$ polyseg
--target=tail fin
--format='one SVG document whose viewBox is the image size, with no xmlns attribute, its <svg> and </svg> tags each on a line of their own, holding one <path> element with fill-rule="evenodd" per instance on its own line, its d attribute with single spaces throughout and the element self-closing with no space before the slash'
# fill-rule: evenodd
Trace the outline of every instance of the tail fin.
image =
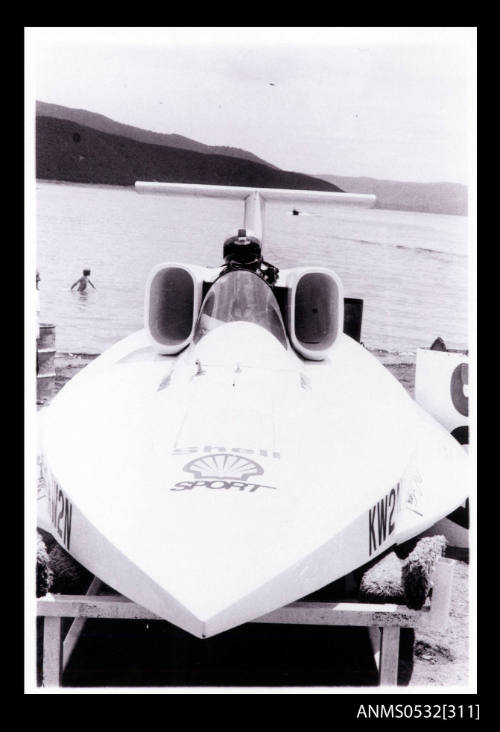
<svg viewBox="0 0 500 732">
<path fill-rule="evenodd" d="M 376 201 L 376 195 L 304 190 L 264 188 L 171 183 L 164 183 L 136 181 L 135 188 L 138 193 L 146 193 L 172 195 L 183 195 L 203 197 L 212 197 L 243 200 L 245 205 L 244 227 L 255 232 L 260 241 L 262 241 L 265 207 L 266 201 L 274 201 L 289 202 L 294 205 L 308 203 L 318 203 L 334 205 L 348 205 L 366 208 L 373 207 Z"/>
</svg>

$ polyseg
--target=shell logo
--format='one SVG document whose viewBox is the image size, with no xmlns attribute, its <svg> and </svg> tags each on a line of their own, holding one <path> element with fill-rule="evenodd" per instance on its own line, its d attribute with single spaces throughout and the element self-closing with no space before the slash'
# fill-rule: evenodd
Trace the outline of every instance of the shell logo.
<svg viewBox="0 0 500 732">
<path fill-rule="evenodd" d="M 184 467 L 184 471 L 190 472 L 197 478 L 228 478 L 245 481 L 251 476 L 258 475 L 262 475 L 264 471 L 260 465 L 254 461 L 250 459 L 236 455 L 224 453 L 200 457 L 191 461 Z"/>
<path fill-rule="evenodd" d="M 259 488 L 275 489 L 275 487 L 248 482 L 251 477 L 263 475 L 264 471 L 262 467 L 252 459 L 229 453 L 220 453 L 218 454 L 202 456 L 192 460 L 184 466 L 183 470 L 192 474 L 195 480 L 176 483 L 170 490 L 177 491 L 191 490 L 194 488 L 203 487 L 215 490 L 223 490 L 236 489 L 241 492 L 254 492 Z"/>
</svg>

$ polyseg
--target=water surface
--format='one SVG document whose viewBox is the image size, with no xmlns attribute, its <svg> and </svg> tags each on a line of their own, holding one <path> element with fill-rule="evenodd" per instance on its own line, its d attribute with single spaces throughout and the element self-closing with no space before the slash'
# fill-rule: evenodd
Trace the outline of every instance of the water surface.
<svg viewBox="0 0 500 732">
<path fill-rule="evenodd" d="M 227 234 L 243 224 L 243 202 L 137 194 L 134 189 L 37 182 L 37 261 L 41 276 L 40 291 L 42 321 L 56 324 L 58 352 L 98 353 L 143 325 L 144 288 L 149 269 L 163 260 L 218 266 L 222 259 L 222 243 Z M 345 296 L 364 299 L 362 339 L 367 346 L 397 352 L 414 352 L 417 346 L 428 346 L 439 334 L 451 348 L 467 348 L 467 218 L 458 216 L 314 205 L 307 205 L 304 216 L 290 216 L 291 204 L 267 204 L 263 251 L 265 259 L 281 268 L 303 265 L 320 265 L 334 269 L 343 280 Z M 80 277 L 83 269 L 89 267 L 96 289 L 84 293 L 70 292 L 70 286 Z"/>
</svg>

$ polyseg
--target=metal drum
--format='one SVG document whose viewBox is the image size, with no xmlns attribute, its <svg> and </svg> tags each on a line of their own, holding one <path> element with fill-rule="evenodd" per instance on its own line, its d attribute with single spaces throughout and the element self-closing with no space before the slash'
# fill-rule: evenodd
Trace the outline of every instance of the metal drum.
<svg viewBox="0 0 500 732">
<path fill-rule="evenodd" d="M 39 331 L 39 337 L 37 340 L 37 402 L 45 402 L 53 396 L 55 383 L 55 325 L 49 324 L 40 324 Z"/>
</svg>

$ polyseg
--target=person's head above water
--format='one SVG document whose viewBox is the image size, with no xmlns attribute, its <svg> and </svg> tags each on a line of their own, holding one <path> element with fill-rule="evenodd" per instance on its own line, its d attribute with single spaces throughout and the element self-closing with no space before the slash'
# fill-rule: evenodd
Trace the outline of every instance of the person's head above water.
<svg viewBox="0 0 500 732">
<path fill-rule="evenodd" d="M 91 270 L 89 269 L 83 269 L 83 275 L 86 276 L 90 276 L 91 272 Z"/>
</svg>

